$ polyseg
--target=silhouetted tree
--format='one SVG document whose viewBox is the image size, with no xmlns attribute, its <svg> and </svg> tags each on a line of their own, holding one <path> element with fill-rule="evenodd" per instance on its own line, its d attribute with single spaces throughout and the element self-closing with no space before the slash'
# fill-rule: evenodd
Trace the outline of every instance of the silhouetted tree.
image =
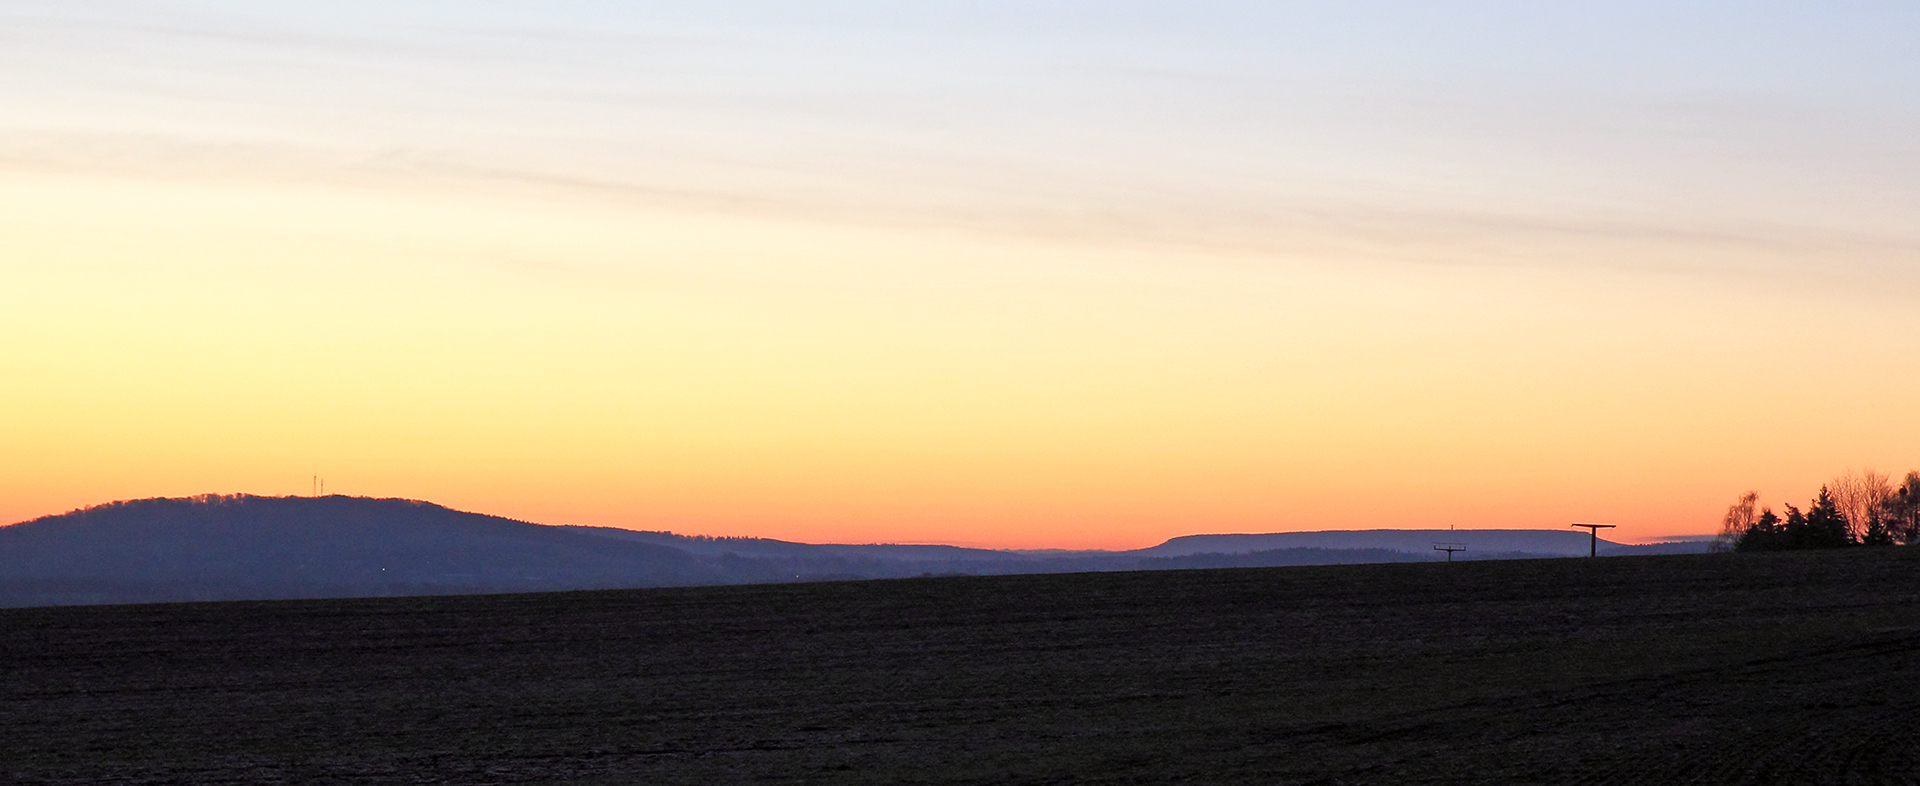
<svg viewBox="0 0 1920 786">
<path fill-rule="evenodd" d="M 1920 545 L 1920 471 L 1910 471 L 1896 489 L 1886 475 L 1868 470 L 1842 474 L 1823 487 L 1806 512 L 1787 504 L 1784 519 L 1765 508 L 1757 517 L 1753 511 L 1759 494 L 1749 491 L 1728 509 L 1713 550 L 1756 551 L 1844 547 L 1854 545 Z"/>
<path fill-rule="evenodd" d="M 1736 551 L 1761 551 L 1834 548 L 1855 545 L 1846 520 L 1827 489 L 1823 487 L 1806 512 L 1792 505 L 1786 505 L 1787 514 L 1783 521 L 1770 510 L 1764 510 L 1753 526 L 1736 543 Z"/>
<path fill-rule="evenodd" d="M 1797 548 L 1834 548 L 1855 545 L 1849 525 L 1826 487 L 1822 487 L 1817 497 L 1801 520 L 1799 532 L 1794 532 L 1793 514 L 1798 514 L 1797 510 L 1791 509 L 1788 523 L 1789 539 L 1795 543 Z"/>
<path fill-rule="evenodd" d="M 1764 508 L 1751 526 L 1737 538 L 1734 544 L 1734 550 L 1739 552 L 1780 550 L 1786 548 L 1781 520 L 1770 508 Z"/>
<path fill-rule="evenodd" d="M 1869 530 L 1877 528 L 1884 530 L 1885 501 L 1893 496 L 1894 490 L 1887 475 L 1869 470 L 1847 472 L 1832 479 L 1827 486 L 1838 510 L 1847 521 L 1853 539 L 1865 543 Z"/>
<path fill-rule="evenodd" d="M 1711 547 L 1713 551 L 1720 552 L 1734 550 L 1741 537 L 1753 527 L 1757 520 L 1756 506 L 1759 492 L 1750 491 L 1740 497 L 1734 505 L 1730 506 L 1723 520 L 1722 529 Z"/>
<path fill-rule="evenodd" d="M 1889 546 L 1894 545 L 1894 538 L 1886 525 L 1883 517 L 1876 515 L 1870 521 L 1868 526 L 1861 536 L 1859 543 L 1864 546 Z"/>
<path fill-rule="evenodd" d="M 1909 471 L 1901 486 L 1883 502 L 1884 517 L 1890 537 L 1900 543 L 1913 544 L 1920 541 L 1920 472 Z"/>
</svg>

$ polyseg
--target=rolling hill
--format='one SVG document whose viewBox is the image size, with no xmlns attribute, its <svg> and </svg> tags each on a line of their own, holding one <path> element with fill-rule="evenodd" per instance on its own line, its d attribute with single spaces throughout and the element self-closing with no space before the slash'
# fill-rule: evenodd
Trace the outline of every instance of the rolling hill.
<svg viewBox="0 0 1920 786">
<path fill-rule="evenodd" d="M 1464 530 L 1423 529 L 1391 530 L 1381 529 L 1245 534 L 1193 535 L 1173 538 L 1160 545 L 1140 550 L 1138 554 L 1169 557 L 1199 554 L 1241 554 L 1279 549 L 1309 548 L 1328 549 L 1377 549 L 1424 554 L 1437 542 L 1457 543 L 1468 547 L 1459 558 L 1472 558 L 1479 555 L 1498 555 L 1504 557 L 1573 557 L 1588 556 L 1591 536 L 1585 530 L 1518 530 L 1510 529 Z M 1598 551 L 1604 555 L 1671 553 L 1699 553 L 1707 550 L 1705 541 L 1680 541 L 1642 546 L 1620 544 L 1600 538 Z"/>
<path fill-rule="evenodd" d="M 1186 536 L 1137 551 L 1012 551 L 911 544 L 809 544 L 758 538 L 715 538 L 597 527 L 543 525 L 455 510 L 416 500 L 340 497 L 203 496 L 114 502 L 0 528 L 0 606 L 22 606 L 253 599 L 437 595 L 955 575 L 985 575 L 1426 561 L 1436 558 L 1430 547 L 1437 539 L 1469 543 L 1468 558 L 1567 556 L 1586 553 L 1587 535 L 1579 532 L 1405 530 Z M 1611 552 L 1634 549 L 1607 543 Z"/>
<path fill-rule="evenodd" d="M 407 500 L 340 497 L 296 498 L 206 496 L 183 499 L 152 499 L 112 503 L 0 528 L 0 596 L 11 605 L 53 603 L 408 595 L 725 583 L 729 578 L 681 550 L 637 542 L 627 542 Z"/>
</svg>

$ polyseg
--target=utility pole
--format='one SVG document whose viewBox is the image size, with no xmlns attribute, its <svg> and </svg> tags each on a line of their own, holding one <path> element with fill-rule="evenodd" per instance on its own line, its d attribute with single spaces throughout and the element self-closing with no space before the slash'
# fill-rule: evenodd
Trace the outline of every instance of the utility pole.
<svg viewBox="0 0 1920 786">
<path fill-rule="evenodd" d="M 1467 546 L 1462 543 L 1434 543 L 1433 549 L 1439 551 L 1443 551 L 1447 553 L 1447 562 L 1452 562 L 1454 552 L 1467 550 Z"/>
<path fill-rule="evenodd" d="M 1570 526 L 1590 529 L 1591 540 L 1590 541 L 1590 557 L 1597 556 L 1597 530 L 1601 528 L 1613 528 L 1617 525 L 1606 524 L 1584 523 L 1575 523 Z"/>
</svg>

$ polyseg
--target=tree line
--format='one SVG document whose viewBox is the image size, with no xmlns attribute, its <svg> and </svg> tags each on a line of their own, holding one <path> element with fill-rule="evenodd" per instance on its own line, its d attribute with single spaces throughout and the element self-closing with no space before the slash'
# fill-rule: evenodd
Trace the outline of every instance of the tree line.
<svg viewBox="0 0 1920 786">
<path fill-rule="evenodd" d="M 1920 471 L 1909 472 L 1897 487 L 1887 475 L 1870 471 L 1846 473 L 1827 482 L 1804 511 L 1787 503 L 1784 517 L 1769 507 L 1758 506 L 1759 493 L 1746 492 L 1728 509 L 1715 549 L 1725 551 L 1768 551 L 1859 546 L 1885 546 L 1920 543 Z"/>
</svg>

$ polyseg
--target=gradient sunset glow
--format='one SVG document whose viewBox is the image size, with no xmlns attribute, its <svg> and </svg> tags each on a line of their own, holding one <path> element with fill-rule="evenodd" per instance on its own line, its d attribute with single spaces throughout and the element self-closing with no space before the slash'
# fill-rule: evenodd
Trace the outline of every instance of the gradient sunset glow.
<svg viewBox="0 0 1920 786">
<path fill-rule="evenodd" d="M 1920 10 L 1908 4 L 1617 4 L 1579 10 L 1520 3 L 618 3 L 335 3 L 297 11 L 239 2 L 17 2 L 0 17 L 0 522 L 117 499 L 206 493 L 301 494 L 317 472 L 335 494 L 406 497 L 534 521 L 835 542 L 936 542 L 1014 548 L 1135 548 L 1182 534 L 1360 528 L 1565 528 L 1570 521 L 1615 521 L 1621 541 L 1712 531 L 1739 492 L 1798 503 L 1843 469 L 1920 469 L 1920 53 Z"/>
</svg>

